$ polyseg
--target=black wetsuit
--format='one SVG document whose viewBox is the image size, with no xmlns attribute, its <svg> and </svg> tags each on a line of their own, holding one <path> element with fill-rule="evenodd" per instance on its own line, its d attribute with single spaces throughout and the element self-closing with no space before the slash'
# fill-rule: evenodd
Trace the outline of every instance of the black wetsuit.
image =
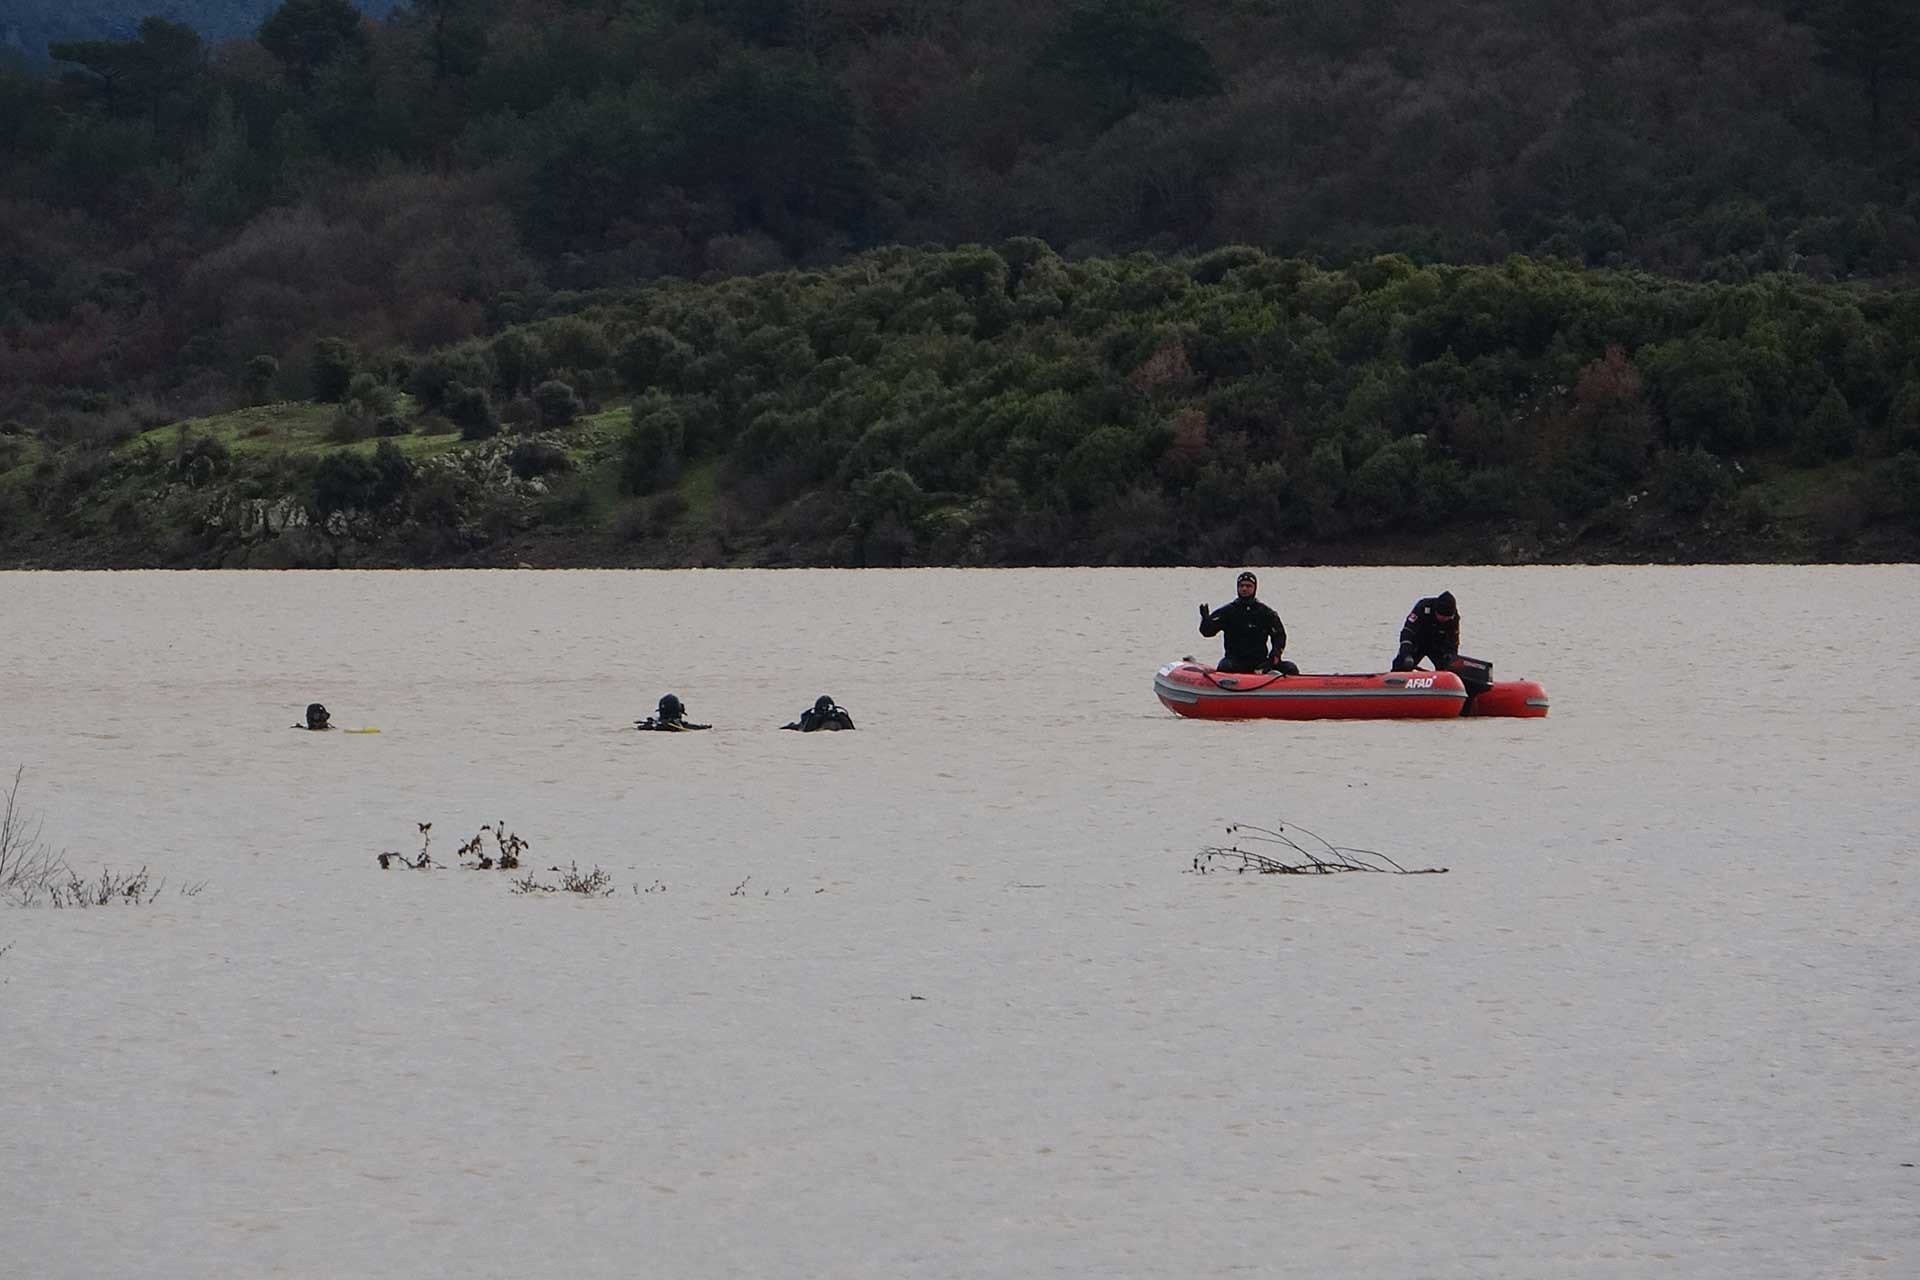
<svg viewBox="0 0 1920 1280">
<path fill-rule="evenodd" d="M 1253 596 L 1235 600 L 1209 613 L 1200 625 L 1200 634 L 1209 638 L 1224 632 L 1224 654 L 1216 668 L 1221 671 L 1246 673 L 1282 667 L 1281 657 L 1287 642 L 1286 630 L 1277 612 Z"/>
<path fill-rule="evenodd" d="M 1436 615 L 1438 597 L 1420 599 L 1408 615 L 1399 635 L 1399 650 L 1391 666 L 1394 671 L 1412 670 L 1422 659 L 1430 660 L 1436 670 L 1444 669 L 1459 652 L 1459 619 L 1457 607 L 1450 619 L 1443 619 Z"/>
<path fill-rule="evenodd" d="M 851 730 L 857 728 L 845 708 L 835 706 L 825 712 L 810 708 L 803 712 L 797 721 L 782 726 L 783 729 L 805 732 Z"/>
</svg>

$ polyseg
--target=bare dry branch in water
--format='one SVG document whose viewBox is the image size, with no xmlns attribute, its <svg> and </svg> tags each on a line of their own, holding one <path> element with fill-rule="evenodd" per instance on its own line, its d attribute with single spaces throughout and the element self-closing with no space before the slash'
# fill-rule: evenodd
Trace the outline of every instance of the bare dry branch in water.
<svg viewBox="0 0 1920 1280">
<path fill-rule="evenodd" d="M 1194 857 L 1192 871 L 1199 874 L 1227 871 L 1238 873 L 1313 875 L 1359 872 L 1407 875 L 1447 873 L 1446 867 L 1410 869 L 1378 851 L 1335 846 L 1320 836 L 1297 825 L 1279 824 L 1273 829 L 1238 822 L 1227 827 L 1228 835 L 1238 837 L 1239 844 L 1205 847 Z"/>
<path fill-rule="evenodd" d="M 557 866 L 548 868 L 561 876 L 559 884 L 546 884 L 537 880 L 531 870 L 522 878 L 512 883 L 513 892 L 521 894 L 567 892 L 590 897 L 609 897 L 614 891 L 611 875 L 597 866 L 589 872 L 581 872 L 573 862 L 564 869 Z"/>
<path fill-rule="evenodd" d="M 152 882 L 147 868 L 143 867 L 131 875 L 116 873 L 103 869 L 96 880 L 84 881 L 78 875 L 69 873 L 65 883 L 50 885 L 47 891 L 49 904 L 56 908 L 80 908 L 115 904 L 146 905 L 158 899 L 165 888 L 165 881 Z M 181 893 L 189 897 L 197 895 L 204 887 L 203 883 L 182 886 Z"/>
<path fill-rule="evenodd" d="M 4 807 L 0 809 L 0 893 L 27 903 L 58 882 L 68 871 L 64 858 L 46 844 L 42 837 L 42 827 L 39 819 L 29 820 L 19 806 L 17 798 L 25 768 L 20 765 L 5 796 Z"/>
<path fill-rule="evenodd" d="M 56 908 L 80 908 L 115 904 L 146 905 L 158 899 L 166 887 L 165 879 L 154 882 L 146 866 L 130 874 L 103 869 L 95 880 L 85 880 L 70 868 L 63 854 L 57 853 L 42 839 L 39 820 L 28 821 L 17 802 L 24 767 L 18 768 L 0 811 L 0 895 L 24 907 L 46 905 Z M 181 886 L 180 895 L 193 897 L 205 888 L 205 881 Z"/>
</svg>

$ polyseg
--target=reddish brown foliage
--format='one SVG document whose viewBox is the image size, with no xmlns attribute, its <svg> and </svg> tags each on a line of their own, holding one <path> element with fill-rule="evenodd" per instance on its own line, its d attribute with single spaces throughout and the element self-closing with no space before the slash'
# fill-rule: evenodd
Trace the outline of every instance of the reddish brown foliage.
<svg viewBox="0 0 1920 1280">
<path fill-rule="evenodd" d="M 1208 446 L 1208 437 L 1206 415 L 1200 408 L 1188 407 L 1175 414 L 1172 421 L 1174 432 L 1172 450 L 1187 457 L 1196 458 L 1205 453 Z"/>
<path fill-rule="evenodd" d="M 1150 394 L 1163 389 L 1184 386 L 1192 380 L 1193 372 L 1182 342 L 1172 341 L 1162 345 L 1128 375 L 1128 383 L 1141 393 Z"/>
</svg>

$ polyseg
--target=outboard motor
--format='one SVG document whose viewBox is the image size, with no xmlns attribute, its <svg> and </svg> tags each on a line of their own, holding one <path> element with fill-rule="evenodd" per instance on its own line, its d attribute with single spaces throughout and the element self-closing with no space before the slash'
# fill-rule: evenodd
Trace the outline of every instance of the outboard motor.
<svg viewBox="0 0 1920 1280">
<path fill-rule="evenodd" d="M 1456 655 L 1445 668 L 1460 678 L 1469 697 L 1485 692 L 1491 685 L 1491 662 L 1462 655 Z"/>
</svg>

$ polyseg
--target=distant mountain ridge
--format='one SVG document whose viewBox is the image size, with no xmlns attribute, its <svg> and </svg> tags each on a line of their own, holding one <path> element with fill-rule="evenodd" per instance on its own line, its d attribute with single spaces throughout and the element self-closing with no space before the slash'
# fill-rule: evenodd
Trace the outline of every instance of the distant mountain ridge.
<svg viewBox="0 0 1920 1280">
<path fill-rule="evenodd" d="M 61 41 L 131 38 L 144 18 L 154 15 L 195 28 L 209 43 L 251 36 L 283 0 L 9 0 L 0 10 L 0 49 L 10 50 L 35 65 L 48 64 L 47 46 Z M 350 0 L 358 9 L 372 17 L 384 18 L 401 0 Z"/>
</svg>

